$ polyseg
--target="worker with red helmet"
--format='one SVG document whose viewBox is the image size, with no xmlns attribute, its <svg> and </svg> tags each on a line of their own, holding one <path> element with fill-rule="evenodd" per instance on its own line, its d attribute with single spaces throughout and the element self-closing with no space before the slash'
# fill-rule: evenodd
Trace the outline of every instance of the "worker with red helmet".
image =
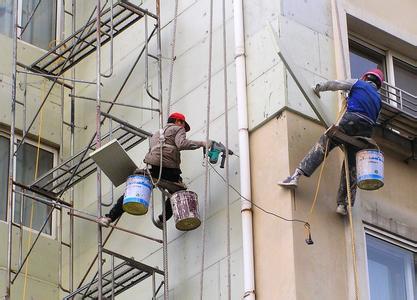
<svg viewBox="0 0 417 300">
<path fill-rule="evenodd" d="M 384 80 L 384 76 L 382 71 L 378 69 L 373 69 L 364 73 L 360 79 L 340 80 L 333 80 L 318 84 L 314 87 L 314 91 L 320 98 L 320 92 L 341 90 L 349 92 L 347 100 L 347 108 L 338 125 L 345 134 L 352 136 L 356 136 L 371 137 L 373 128 L 375 126 L 381 107 L 381 99 L 378 92 Z M 299 178 L 303 175 L 307 177 L 311 176 L 324 159 L 327 144 L 327 154 L 338 144 L 323 134 L 319 140 L 300 163 L 293 174 L 282 181 L 278 182 L 279 185 L 289 188 L 297 188 Z M 352 200 L 353 205 L 356 193 L 356 153 L 359 149 L 349 145 L 345 145 L 348 153 L 348 161 L 350 173 L 350 181 Z M 343 215 L 347 215 L 347 191 L 345 175 L 345 167 L 343 162 L 337 201 L 337 213 Z"/>
<path fill-rule="evenodd" d="M 168 190 L 171 194 L 178 191 L 188 189 L 182 181 L 180 165 L 181 161 L 180 155 L 180 151 L 185 150 L 195 150 L 201 147 L 207 146 L 205 141 L 194 141 L 186 138 L 186 132 L 190 131 L 190 127 L 186 120 L 184 114 L 175 112 L 170 115 L 166 124 L 162 131 L 159 130 L 153 134 L 150 140 L 150 148 L 143 161 L 148 165 L 148 170 L 153 178 L 157 179 L 160 178 L 159 185 Z M 123 194 L 108 214 L 98 220 L 102 225 L 107 226 L 112 222 L 119 218 L 123 213 Z M 170 219 L 172 215 L 172 207 L 169 199 L 165 202 L 166 220 Z M 158 216 L 158 226 L 162 227 L 162 215 Z M 143 173 L 143 170 L 138 169 L 136 173 Z M 161 145 L 162 147 L 162 159 L 161 156 Z"/>
</svg>

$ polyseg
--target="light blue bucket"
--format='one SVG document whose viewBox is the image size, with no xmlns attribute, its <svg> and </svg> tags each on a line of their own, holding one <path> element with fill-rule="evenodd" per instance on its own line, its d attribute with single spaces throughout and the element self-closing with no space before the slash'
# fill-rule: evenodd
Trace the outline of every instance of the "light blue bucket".
<svg viewBox="0 0 417 300">
<path fill-rule="evenodd" d="M 147 176 L 139 175 L 132 175 L 127 178 L 125 191 L 123 203 L 123 210 L 129 214 L 138 215 L 142 215 L 147 213 L 152 190 L 152 184 L 150 180 Z"/>
<path fill-rule="evenodd" d="M 380 188 L 384 185 L 384 155 L 380 150 L 368 149 L 359 151 L 356 155 L 357 175 L 357 183 L 358 187 L 364 190 L 376 190 Z"/>
</svg>

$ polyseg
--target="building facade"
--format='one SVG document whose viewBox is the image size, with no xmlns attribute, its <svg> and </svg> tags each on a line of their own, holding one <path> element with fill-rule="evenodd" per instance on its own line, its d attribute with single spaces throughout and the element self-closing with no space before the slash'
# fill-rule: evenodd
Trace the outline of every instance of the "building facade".
<svg viewBox="0 0 417 300">
<path fill-rule="evenodd" d="M 179 0 L 161 2 L 162 105 L 165 123 L 168 112 L 182 112 L 191 126 L 189 139 L 206 140 L 207 129 L 211 140 L 226 142 L 238 156 L 230 156 L 228 169 L 230 188 L 225 184 L 226 170 L 214 165 L 206 171 L 202 151 L 185 151 L 182 155 L 182 177 L 191 190 L 199 195 L 203 225 L 194 231 L 182 232 L 175 229 L 173 219 L 168 222 L 168 257 L 169 299 L 341 299 L 396 299 L 410 300 L 417 298 L 417 230 L 416 171 L 414 141 L 417 134 L 417 31 L 415 24 L 417 4 L 410 0 L 405 0 L 395 4 L 378 1 L 334 0 L 302 1 L 243 1 L 244 49 L 237 49 L 236 3 L 227 1 Z M 28 133 L 26 142 L 16 156 L 15 180 L 28 185 L 43 174 L 85 148 L 96 131 L 96 103 L 69 94 L 94 100 L 96 96 L 96 57 L 93 52 L 60 76 L 77 78 L 85 82 L 70 82 L 71 87 L 55 85 L 42 109 L 38 110 L 52 83 L 50 79 L 25 73 L 34 71 L 25 68 L 86 23 L 94 12 L 96 1 L 43 0 L 37 9 L 37 1 L 17 1 L 18 11 L 17 60 L 20 64 L 17 75 L 16 100 L 27 105 L 16 104 L 16 142 Z M 282 189 L 275 183 L 290 173 L 325 129 L 301 92 L 279 55 L 279 44 L 286 48 L 287 59 L 296 62 L 292 66 L 310 86 L 329 79 L 356 78 L 369 68 L 380 67 L 387 77 L 382 92 L 384 108 L 374 135 L 385 156 L 385 186 L 376 192 L 359 191 L 353 213 L 355 239 L 352 243 L 349 222 L 335 213 L 337 191 L 343 154 L 335 149 L 326 160 L 314 212 L 309 214 L 318 183 L 318 171 L 310 178 L 303 178 L 295 193 Z M 11 286 L 11 299 L 62 299 L 78 286 L 97 252 L 97 225 L 90 219 L 97 215 L 97 179 L 94 171 L 61 195 L 79 211 L 89 214 L 90 220 L 75 218 L 72 226 L 66 209 L 53 211 L 28 260 Z M 101 100 L 113 101 L 120 91 L 118 103 L 157 109 L 159 104 L 150 96 L 158 94 L 158 64 L 150 57 L 147 71 L 144 57 L 132 68 L 145 44 L 145 20 L 141 19 L 114 37 L 114 48 L 110 42 L 101 47 L 101 72 L 112 76 L 101 76 Z M 0 141 L 1 192 L 0 213 L 1 250 L 0 261 L 0 295 L 6 294 L 8 237 L 7 211 L 9 148 L 11 122 L 10 101 L 13 84 L 13 0 L 0 1 L 1 56 L 0 61 L 1 128 Z M 14 224 L 24 223 L 22 230 L 13 225 L 12 270 L 17 270 L 52 208 L 21 196 L 17 190 L 14 200 Z M 163 251 L 160 245 L 115 229 L 104 248 L 150 266 L 163 268 Z M 159 129 L 159 114 L 155 111 L 115 105 L 109 114 L 135 127 L 151 133 Z M 153 225 L 150 210 L 146 216 L 124 215 L 116 226 L 154 237 L 161 236 L 160 230 Z M 341 96 L 337 93 L 324 93 L 317 104 L 331 122 L 337 120 Z M 126 290 L 117 299 L 152 299 L 152 279 L 147 279 Z M 250 168 L 249 196 L 244 191 L 249 186 L 245 183 L 240 135 L 245 128 L 249 130 Z M 123 192 L 123 186 L 114 188 L 103 174 L 102 187 L 103 215 Z M 247 125 L 242 119 L 241 93 L 236 65 L 241 58 L 246 62 Z M 246 252 L 248 233 L 241 216 L 246 213 L 253 214 L 253 255 Z M 139 167 L 149 146 L 145 140 L 127 152 Z M 313 245 L 305 244 L 306 232 L 302 223 L 285 221 L 262 211 L 258 207 L 287 219 L 307 220 L 311 226 Z M 155 13 L 155 1 L 129 1 L 145 9 Z M 254 259 L 254 290 L 250 290 L 250 264 L 246 259 L 252 255 Z M 149 43 L 148 52 L 157 56 L 158 43 L 154 37 Z M 159 192 L 154 191 L 156 215 L 161 211 Z M 70 261 L 71 251 L 60 243 L 68 244 L 73 231 L 73 262 Z M 119 123 L 106 121 L 103 126 L 103 134 Z M 111 269 L 110 256 L 103 255 L 105 272 Z M 247 207 L 250 191 L 255 205 L 250 212 Z M 98 271 L 95 263 L 86 282 Z M 358 284 L 355 289 L 354 265 L 357 269 Z M 106 112 L 111 104 L 101 103 L 101 109 Z M 102 1 L 102 6 L 107 10 L 111 1 Z M 103 228 L 103 238 L 112 230 Z M 131 78 L 124 84 L 126 77 L 132 69 Z M 163 299 L 162 289 L 155 299 Z M 163 279 L 157 276 L 156 287 Z M 66 51 L 65 45 L 56 51 Z M 356 258 L 352 254 L 353 244 Z"/>
</svg>

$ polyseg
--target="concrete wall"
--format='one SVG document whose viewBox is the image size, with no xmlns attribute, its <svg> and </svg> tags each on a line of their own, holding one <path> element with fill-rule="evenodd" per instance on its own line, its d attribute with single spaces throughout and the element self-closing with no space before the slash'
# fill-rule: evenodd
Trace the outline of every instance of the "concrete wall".
<svg viewBox="0 0 417 300">
<path fill-rule="evenodd" d="M 26 295 L 36 299 L 51 299 L 58 296 L 58 248 L 56 239 L 42 234 L 29 260 Z M 61 108 L 60 87 L 55 87 L 43 109 L 42 124 L 39 118 L 35 121 L 30 133 L 33 141 L 37 141 L 36 136 L 40 135 L 43 140 L 48 141 L 49 145 L 53 144 L 58 145 L 61 140 Z M 5 132 L 9 132 L 9 126 L 11 119 L 11 95 L 12 47 L 12 39 L 0 34 L 0 41 L 2 54 L 0 58 L 0 123 L 5 124 L 2 128 Z M 31 122 L 42 99 L 51 83 L 35 76 L 27 76 L 27 89 L 26 126 Z M 4 221 L 0 221 L 0 236 L 2 248 L 0 259 L 0 270 L 1 274 L 0 289 L 0 295 L 5 294 L 7 257 L 7 225 Z M 18 42 L 18 61 L 27 65 L 43 54 L 43 50 L 37 48 L 23 42 Z M 12 287 L 12 299 L 21 299 L 23 294 L 25 268 Z M 13 260 L 12 267 L 15 271 L 18 267 L 19 248 L 18 241 L 18 230 L 13 227 Z M 21 105 L 16 105 L 16 129 L 21 132 L 24 127 L 24 113 Z M 24 74 L 17 74 L 17 100 L 23 102 L 23 95 L 25 78 Z M 23 240 L 23 255 L 27 252 L 29 245 L 29 234 L 25 228 Z M 57 214 L 54 214 L 54 226 L 56 227 Z M 68 138 L 68 131 L 64 130 L 64 136 Z M 32 233 L 32 242 L 34 239 L 34 233 Z M 59 153 L 59 147 L 55 151 Z M 64 153 L 69 149 L 63 149 Z"/>
<path fill-rule="evenodd" d="M 256 279 L 258 299 L 352 299 L 354 295 L 350 233 L 347 219 L 335 214 L 337 189 L 339 182 L 340 164 L 342 160 L 341 150 L 336 149 L 330 154 L 325 166 L 315 209 L 313 215 L 309 214 L 317 185 L 319 169 L 309 178 L 302 177 L 299 188 L 294 192 L 281 189 L 276 183 L 279 178 L 283 178 L 297 166 L 299 161 L 323 131 L 322 127 L 312 121 L 290 112 L 283 112 L 278 119 L 273 119 L 263 126 L 251 133 L 251 142 L 253 196 L 255 203 L 271 211 L 289 219 L 309 220 L 311 226 L 314 245 L 309 246 L 304 242 L 305 232 L 302 224 L 286 222 L 254 209 Z M 402 157 L 386 148 L 381 138 L 378 142 L 385 154 L 385 187 L 373 192 L 359 191 L 354 209 L 354 225 L 356 236 L 356 249 L 361 299 L 368 299 L 368 284 L 366 267 L 365 222 L 412 240 L 416 240 L 417 224 L 414 216 L 417 212 L 417 207 L 414 200 L 416 173 L 416 163 L 405 164 Z"/>
<path fill-rule="evenodd" d="M 330 154 L 324 171 L 316 208 L 313 216 L 308 216 L 318 180 L 318 170 L 310 179 L 303 178 L 295 194 L 277 187 L 276 182 L 290 173 L 325 129 L 310 118 L 316 118 L 272 49 L 273 44 L 264 24 L 269 21 L 290 50 L 292 57 L 311 86 L 320 80 L 336 78 L 336 69 L 331 12 L 331 1 L 283 1 L 278 5 L 264 2 L 246 4 L 248 68 L 248 92 L 250 105 L 251 155 L 253 198 L 256 204 L 286 218 L 308 219 L 311 225 L 314 245 L 308 247 L 304 241 L 305 232 L 302 224 L 286 222 L 254 209 L 256 284 L 257 299 L 354 299 L 352 247 L 348 222 L 335 213 L 337 192 L 342 155 L 339 149 Z M 385 152 L 385 170 L 386 186 L 377 192 L 359 192 L 354 210 L 354 228 L 356 235 L 356 251 L 359 274 L 359 287 L 361 299 L 368 299 L 368 283 L 366 265 L 366 252 L 364 223 L 372 224 L 392 233 L 414 240 L 417 227 L 415 219 L 416 207 L 413 198 L 413 183 L 416 179 L 415 163 L 404 164 L 404 156 L 392 151 L 393 147 L 381 137 L 377 137 L 379 144 Z M 375 27 L 388 38 L 376 41 L 387 46 L 397 44 L 396 51 L 414 58 L 411 50 L 415 48 L 415 28 L 410 11 L 416 11 L 415 3 L 405 1 L 394 7 L 389 2 L 337 1 L 340 20 L 342 49 L 348 59 L 348 35 L 347 14 Z M 321 102 L 326 112 L 336 118 L 338 107 L 335 93 L 322 94 Z M 358 32 L 356 25 L 354 32 L 366 36 L 368 31 Z M 252 22 L 253 18 L 259 20 L 256 27 Z"/>
</svg>

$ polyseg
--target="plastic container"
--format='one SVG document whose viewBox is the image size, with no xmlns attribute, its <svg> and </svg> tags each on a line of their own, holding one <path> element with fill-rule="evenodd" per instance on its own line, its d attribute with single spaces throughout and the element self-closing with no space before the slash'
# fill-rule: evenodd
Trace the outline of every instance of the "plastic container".
<svg viewBox="0 0 417 300">
<path fill-rule="evenodd" d="M 152 184 L 150 180 L 147 176 L 141 175 L 132 175 L 127 178 L 125 191 L 123 203 L 123 210 L 128 213 L 134 215 L 143 215 L 147 213 L 150 199 L 152 191 Z"/>
<path fill-rule="evenodd" d="M 357 183 L 358 187 L 364 190 L 376 190 L 380 188 L 384 185 L 384 157 L 383 153 L 379 150 L 372 149 L 360 150 L 356 155 L 357 177 Z"/>
</svg>

